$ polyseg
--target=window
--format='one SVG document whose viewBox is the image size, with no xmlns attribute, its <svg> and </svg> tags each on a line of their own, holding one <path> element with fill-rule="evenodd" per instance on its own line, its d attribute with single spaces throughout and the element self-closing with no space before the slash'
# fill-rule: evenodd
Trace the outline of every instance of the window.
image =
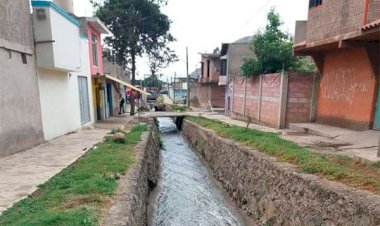
<svg viewBox="0 0 380 226">
<path fill-rule="evenodd" d="M 97 36 L 94 34 L 92 34 L 92 42 L 93 58 L 93 65 L 98 66 L 98 43 Z"/>
<path fill-rule="evenodd" d="M 204 62 L 201 62 L 201 79 L 203 77 L 204 73 Z"/>
<path fill-rule="evenodd" d="M 309 3 L 309 8 L 317 7 L 318 6 L 322 5 L 322 0 L 310 0 Z"/>
<path fill-rule="evenodd" d="M 23 64 L 27 64 L 27 57 L 25 53 L 21 53 L 21 57 L 22 61 Z"/>
<path fill-rule="evenodd" d="M 210 60 L 207 60 L 207 77 L 210 77 Z"/>
<path fill-rule="evenodd" d="M 221 70 L 220 75 L 224 76 L 227 75 L 227 59 L 221 59 Z"/>
</svg>

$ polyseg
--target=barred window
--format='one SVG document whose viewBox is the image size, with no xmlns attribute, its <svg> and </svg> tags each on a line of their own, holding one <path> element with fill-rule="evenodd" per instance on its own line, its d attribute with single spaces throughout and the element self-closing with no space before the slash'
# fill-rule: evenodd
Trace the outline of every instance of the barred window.
<svg viewBox="0 0 380 226">
<path fill-rule="evenodd" d="M 317 7 L 318 6 L 322 5 L 322 0 L 310 0 L 309 3 L 309 8 Z"/>
<path fill-rule="evenodd" d="M 227 75 L 227 59 L 221 59 L 221 68 L 220 75 L 225 76 L 223 75 Z"/>
</svg>

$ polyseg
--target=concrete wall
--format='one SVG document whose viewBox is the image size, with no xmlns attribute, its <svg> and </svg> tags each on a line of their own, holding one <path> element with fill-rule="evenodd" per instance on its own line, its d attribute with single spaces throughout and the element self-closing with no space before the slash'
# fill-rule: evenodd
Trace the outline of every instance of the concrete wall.
<svg viewBox="0 0 380 226">
<path fill-rule="evenodd" d="M 61 11 L 56 10 L 56 8 L 50 5 L 38 6 L 33 7 L 33 19 L 34 33 L 37 44 L 36 45 L 37 63 L 38 67 L 43 67 L 48 69 L 52 69 L 68 71 L 79 71 L 81 66 L 80 63 L 80 53 L 79 30 L 79 21 L 70 15 Z M 37 10 L 44 10 L 46 18 L 42 19 L 37 17 Z"/>
<path fill-rule="evenodd" d="M 103 70 L 105 74 L 108 74 L 117 78 L 121 80 L 129 83 L 130 81 L 130 73 L 124 69 L 123 68 L 122 66 L 112 62 L 105 58 L 103 58 Z"/>
<path fill-rule="evenodd" d="M 249 43 L 231 43 L 228 48 L 227 59 L 227 65 L 228 71 L 227 75 L 229 81 L 232 81 L 234 77 L 242 75 L 241 74 L 241 67 L 243 63 L 244 58 L 248 57 L 252 57 L 254 56 L 253 52 L 250 48 Z"/>
<path fill-rule="evenodd" d="M 314 77 L 314 73 L 291 73 L 286 76 L 286 81 L 280 73 L 268 74 L 257 77 L 246 79 L 237 76 L 234 80 L 233 95 L 232 117 L 246 120 L 248 117 L 252 120 L 272 127 L 281 128 L 286 126 L 290 123 L 300 122 L 309 122 L 312 106 L 312 100 Z"/>
<path fill-rule="evenodd" d="M 2 86 L 0 90 L 0 156 L 4 156 L 18 152 L 43 142 L 43 136 L 37 74 L 36 76 L 35 60 L 30 13 L 29 2 L 24 0 L 14 0 L 10 1 L 0 1 L 0 80 Z M 26 65 L 22 61 L 22 54 L 25 54 L 26 60 Z"/>
<path fill-rule="evenodd" d="M 346 49 L 327 52 L 324 61 L 324 71 L 321 79 L 318 103 L 317 122 L 354 129 L 361 130 L 371 129 L 376 98 L 376 92 L 378 84 L 368 56 L 365 49 L 356 48 L 358 49 Z"/>
<path fill-rule="evenodd" d="M 203 109 L 210 109 L 209 101 L 210 101 L 213 108 L 224 108 L 225 106 L 225 86 L 219 86 L 218 84 L 212 83 L 208 83 L 210 84 L 199 84 L 196 86 L 191 86 L 191 105 L 195 107 L 199 107 Z"/>
<path fill-rule="evenodd" d="M 254 222 L 259 221 L 263 225 L 296 225 L 325 226 L 334 225 L 357 226 L 375 226 L 380 225 L 380 197 L 373 194 L 355 189 L 311 175 L 299 173 L 296 167 L 289 164 L 278 162 L 272 157 L 218 136 L 213 132 L 185 120 L 182 129 L 183 133 L 198 154 L 202 156 L 211 169 L 214 175 L 238 207 L 244 211 Z"/>
<path fill-rule="evenodd" d="M 380 0 L 371 0 L 369 1 L 368 18 L 367 23 L 373 22 L 374 21 L 380 19 Z"/>
<path fill-rule="evenodd" d="M 70 76 L 69 73 L 45 69 L 39 69 L 38 71 L 40 95 L 41 102 L 42 118 L 45 140 L 49 140 L 54 138 L 76 130 L 81 128 L 78 87 L 78 78 L 74 74 Z"/>
<path fill-rule="evenodd" d="M 365 0 L 323 0 L 322 5 L 317 7 L 311 8 L 309 9 L 307 27 L 307 42 L 311 42 L 321 40 L 338 35 L 347 33 L 355 31 L 363 26 L 364 20 L 365 4 Z M 372 2 L 373 0 L 369 0 Z"/>
<path fill-rule="evenodd" d="M 159 153 L 160 149 L 158 141 L 158 133 L 156 125 L 150 120 L 151 129 L 150 132 L 143 134 L 140 142 L 135 149 L 134 164 L 130 166 L 126 175 L 122 175 L 118 182 L 118 190 L 113 200 L 114 200 L 102 221 L 99 225 L 133 225 L 137 226 L 144 225 L 148 225 L 150 212 L 149 207 L 149 198 L 150 194 L 157 184 L 159 175 Z"/>
</svg>

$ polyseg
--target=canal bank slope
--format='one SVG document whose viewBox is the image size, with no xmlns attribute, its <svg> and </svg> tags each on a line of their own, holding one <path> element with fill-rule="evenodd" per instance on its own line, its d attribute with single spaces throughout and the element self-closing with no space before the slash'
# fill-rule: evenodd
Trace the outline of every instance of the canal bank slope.
<svg viewBox="0 0 380 226">
<path fill-rule="evenodd" d="M 149 132 L 143 133 L 140 142 L 135 149 L 135 160 L 133 164 L 125 175 L 119 176 L 117 193 L 113 203 L 100 225 L 109 226 L 132 225 L 130 226 L 148 225 L 148 212 L 149 198 L 150 194 L 157 185 L 159 174 L 159 152 L 160 150 L 158 138 L 158 130 L 156 125 L 152 119 L 146 121 L 150 128 Z"/>
<path fill-rule="evenodd" d="M 231 140 L 219 137 L 214 131 L 204 128 L 194 123 L 185 120 L 182 127 L 183 133 L 189 142 L 205 160 L 213 171 L 215 178 L 221 182 L 224 188 L 233 199 L 237 206 L 244 210 L 248 216 L 267 225 L 350 225 L 355 226 L 380 225 L 380 197 L 368 192 L 357 190 L 338 183 L 320 179 L 312 175 L 297 173 L 296 168 L 289 164 L 277 162 L 275 158 L 241 145 Z"/>
</svg>

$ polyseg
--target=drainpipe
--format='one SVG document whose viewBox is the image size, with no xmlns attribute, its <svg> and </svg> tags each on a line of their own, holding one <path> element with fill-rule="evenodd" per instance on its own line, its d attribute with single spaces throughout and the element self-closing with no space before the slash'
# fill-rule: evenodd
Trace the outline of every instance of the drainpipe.
<svg viewBox="0 0 380 226">
<path fill-rule="evenodd" d="M 369 3 L 369 0 L 363 0 L 365 1 L 364 5 L 365 3 L 364 8 L 364 12 L 363 21 L 363 25 L 366 25 L 368 20 Z"/>
</svg>

